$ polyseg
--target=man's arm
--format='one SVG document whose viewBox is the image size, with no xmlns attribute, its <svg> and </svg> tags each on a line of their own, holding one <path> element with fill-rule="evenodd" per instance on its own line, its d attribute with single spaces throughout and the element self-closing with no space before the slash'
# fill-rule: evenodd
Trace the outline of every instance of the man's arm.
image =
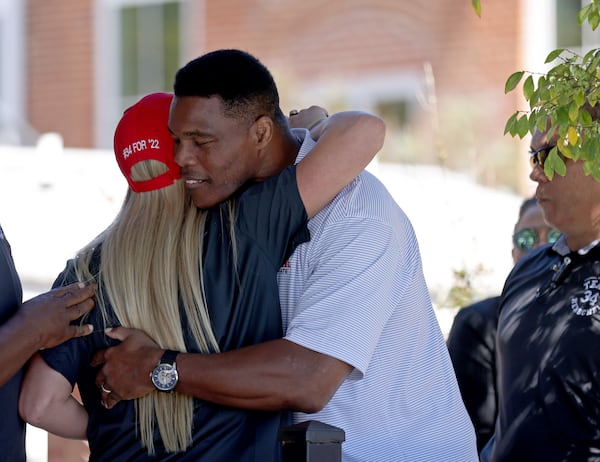
<svg viewBox="0 0 600 462">
<path fill-rule="evenodd" d="M 311 130 L 311 135 L 317 140 L 317 144 L 298 164 L 296 173 L 297 177 L 298 189 L 309 218 L 313 217 L 328 203 L 369 164 L 383 145 L 385 134 L 385 124 L 381 119 L 373 115 L 358 111 L 347 111 L 334 114 L 328 117 L 321 116 L 320 123 Z M 302 118 L 305 112 L 310 111 L 317 107 L 312 107 L 307 110 L 302 110 L 295 118 Z M 326 114 L 322 109 L 316 109 Z"/>
<path fill-rule="evenodd" d="M 288 329 L 297 331 L 300 326 L 313 337 L 312 344 L 327 345 L 332 351 L 331 355 L 322 354 L 289 340 L 279 339 L 218 354 L 179 354 L 176 360 L 180 380 L 175 390 L 202 399 L 240 408 L 269 410 L 288 409 L 303 412 L 316 412 L 324 406 L 354 367 L 364 372 L 383 328 L 398 298 L 413 279 L 405 277 L 402 284 L 396 282 L 396 272 L 402 271 L 404 263 L 415 259 L 416 240 L 413 247 L 399 248 L 395 234 L 409 234 L 408 222 L 404 223 L 406 229 L 395 229 L 378 221 L 367 223 L 360 217 L 329 226 L 327 232 L 333 239 L 324 239 L 317 250 L 319 267 L 312 275 L 302 296 L 304 307 Z M 145 395 L 154 389 L 149 375 L 164 353 L 143 331 L 121 328 L 107 329 L 107 336 L 123 341 L 119 345 L 96 353 L 91 365 L 101 366 L 96 379 L 97 386 L 103 384 L 113 392 L 102 395 L 103 401 L 110 408 L 121 399 L 133 399 Z M 330 323 L 322 323 L 320 328 L 314 327 L 314 320 L 323 314 L 324 309 L 333 313 Z M 336 358 L 334 351 L 338 343 L 346 345 L 347 362 Z M 345 284 L 341 284 L 336 272 L 338 268 L 346 268 Z M 359 309 L 356 302 L 356 293 L 361 293 Z M 335 238 L 338 245 L 327 245 Z M 361 232 L 355 231 L 359 222 Z M 358 316 L 362 322 L 353 322 Z"/>
<path fill-rule="evenodd" d="M 86 434 L 88 415 L 83 406 L 72 394 L 72 387 L 65 377 L 48 366 L 39 353 L 32 358 L 23 382 L 19 399 L 19 413 L 26 422 L 64 438 L 79 439 L 86 439 Z"/>
<path fill-rule="evenodd" d="M 27 361 L 36 352 L 40 349 L 53 347 L 71 338 L 89 334 L 93 329 L 91 325 L 71 325 L 71 321 L 78 319 L 84 314 L 89 312 L 94 306 L 93 296 L 97 287 L 93 284 L 86 286 L 82 283 L 76 283 L 68 286 L 52 290 L 29 300 L 22 304 L 19 309 L 12 318 L 0 327 L 0 362 L 5 366 L 0 369 L 0 385 L 6 383 Z"/>
<path fill-rule="evenodd" d="M 349 365 L 332 357 L 310 350 L 284 339 L 279 339 L 228 352 L 208 355 L 184 353 L 177 356 L 176 362 L 179 373 L 179 380 L 176 391 L 201 399 L 229 406 L 248 409 L 273 410 L 289 409 L 304 412 L 316 412 L 326 404 L 352 369 Z M 119 327 L 106 332 L 110 337 L 122 340 L 121 345 L 97 352 L 91 365 L 103 365 L 97 377 L 97 385 L 105 384 L 113 393 L 102 395 L 103 401 L 108 408 L 113 407 L 120 399 L 134 399 L 155 390 L 148 375 L 158 362 L 163 352 L 152 340 L 141 331 Z"/>
</svg>

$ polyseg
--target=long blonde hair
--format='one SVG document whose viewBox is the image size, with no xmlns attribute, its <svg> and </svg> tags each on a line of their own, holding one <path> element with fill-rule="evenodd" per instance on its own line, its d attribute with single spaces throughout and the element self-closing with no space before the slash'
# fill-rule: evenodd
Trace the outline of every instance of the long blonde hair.
<svg viewBox="0 0 600 462">
<path fill-rule="evenodd" d="M 196 344 L 196 351 L 205 353 L 218 351 L 218 344 L 213 333 L 205 301 L 201 271 L 203 240 L 206 212 L 199 209 L 193 204 L 180 181 L 158 190 L 137 194 L 129 191 L 118 215 L 109 227 L 81 251 L 76 262 L 76 275 L 81 280 L 95 278 L 106 297 L 100 295 L 98 302 L 105 324 L 108 318 L 107 307 L 111 306 L 121 326 L 144 330 L 162 348 L 186 352 L 183 331 L 189 329 Z M 135 401 L 137 423 L 142 442 L 150 454 L 154 454 L 153 435 L 156 421 L 161 437 L 168 452 L 184 451 L 192 442 L 193 398 L 179 393 L 163 393 L 155 391 Z M 140 180 L 151 179 L 164 171 L 164 164 L 148 160 L 136 164 L 132 173 Z M 97 245 L 102 245 L 98 274 L 92 275 L 90 269 L 91 258 Z M 187 325 L 183 325 L 178 300 L 183 304 Z"/>
</svg>

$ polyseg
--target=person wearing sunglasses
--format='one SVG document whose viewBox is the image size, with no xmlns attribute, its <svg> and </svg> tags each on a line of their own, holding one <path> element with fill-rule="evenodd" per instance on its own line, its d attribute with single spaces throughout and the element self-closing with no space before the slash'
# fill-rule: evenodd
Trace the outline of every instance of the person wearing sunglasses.
<svg viewBox="0 0 600 462">
<path fill-rule="evenodd" d="M 498 307 L 500 296 L 495 296 L 477 302 L 461 309 L 455 317 L 447 340 L 447 344 L 463 399 L 476 431 L 478 450 L 482 449 L 493 433 L 497 410 L 496 371 L 495 344 L 498 319 Z M 515 264 L 530 250 L 546 244 L 555 242 L 560 233 L 546 224 L 536 198 L 532 197 L 524 200 L 520 206 L 518 220 L 514 227 L 512 255 Z"/>
<path fill-rule="evenodd" d="M 516 224 L 512 240 L 513 245 L 512 254 L 514 263 L 518 262 L 528 251 L 548 243 L 552 244 L 556 242 L 561 234 L 559 231 L 547 225 L 544 221 L 542 212 L 537 203 L 537 199 L 534 197 L 524 201 L 520 208 L 519 220 Z"/>
<path fill-rule="evenodd" d="M 497 337 L 498 416 L 493 437 L 480 454 L 484 462 L 499 462 L 529 460 L 558 461 L 585 461 L 600 460 L 600 350 L 596 347 L 600 342 L 600 182 L 585 173 L 584 161 L 571 159 L 561 152 L 559 136 L 536 131 L 531 141 L 531 180 L 537 183 L 536 195 L 546 222 L 563 234 L 553 244 L 532 250 L 516 265 L 507 278 L 500 301 Z M 544 163 L 555 148 L 567 167 L 564 175 L 556 174 L 550 180 L 544 172 Z M 600 121 L 600 106 L 585 105 L 596 127 Z M 584 149 L 594 147 L 584 145 L 590 141 L 583 138 Z M 521 242 L 528 242 L 521 235 Z"/>
</svg>

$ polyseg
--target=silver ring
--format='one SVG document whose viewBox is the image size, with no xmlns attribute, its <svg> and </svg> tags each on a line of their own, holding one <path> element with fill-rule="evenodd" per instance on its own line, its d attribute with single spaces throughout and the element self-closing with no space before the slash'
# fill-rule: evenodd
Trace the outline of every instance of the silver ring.
<svg viewBox="0 0 600 462">
<path fill-rule="evenodd" d="M 289 116 L 294 116 L 298 114 L 300 112 L 296 109 L 292 109 L 291 111 L 290 109 Z"/>
<path fill-rule="evenodd" d="M 102 383 L 100 387 L 101 389 L 104 393 L 108 394 L 112 393 L 112 390 L 105 388 L 104 383 Z"/>
</svg>

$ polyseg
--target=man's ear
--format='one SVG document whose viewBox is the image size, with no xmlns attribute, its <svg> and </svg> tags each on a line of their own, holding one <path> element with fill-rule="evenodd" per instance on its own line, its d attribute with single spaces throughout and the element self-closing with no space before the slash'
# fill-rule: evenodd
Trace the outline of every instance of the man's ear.
<svg viewBox="0 0 600 462">
<path fill-rule="evenodd" d="M 269 116 L 263 115 L 258 118 L 253 125 L 252 130 L 252 135 L 256 144 L 257 149 L 261 150 L 265 148 L 270 142 L 272 138 L 274 131 L 274 122 Z"/>
</svg>

